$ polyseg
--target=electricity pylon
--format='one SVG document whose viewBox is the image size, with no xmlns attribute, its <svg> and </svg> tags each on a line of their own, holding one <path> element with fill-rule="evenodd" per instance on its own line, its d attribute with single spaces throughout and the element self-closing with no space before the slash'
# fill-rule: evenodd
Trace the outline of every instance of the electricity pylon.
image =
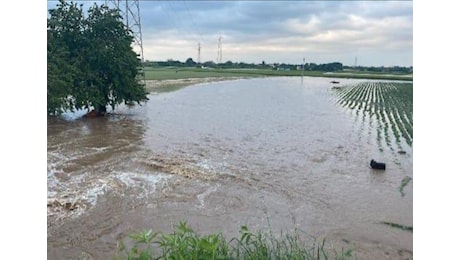
<svg viewBox="0 0 460 260">
<path fill-rule="evenodd" d="M 144 62 L 143 46 L 142 39 L 141 21 L 140 18 L 139 0 L 105 0 L 105 4 L 108 6 L 111 5 L 120 11 L 120 15 L 122 16 L 126 29 L 131 31 L 133 35 L 134 39 L 133 47 L 139 55 L 142 62 Z"/>
<path fill-rule="evenodd" d="M 141 61 L 141 65 L 140 70 L 138 74 L 143 82 L 145 87 L 146 83 L 144 64 L 144 58 L 142 37 L 141 22 L 140 17 L 139 0 L 105 0 L 105 5 L 111 5 L 118 9 L 123 19 L 126 29 L 131 31 L 134 38 L 133 48 L 135 52 L 139 55 Z"/>
</svg>

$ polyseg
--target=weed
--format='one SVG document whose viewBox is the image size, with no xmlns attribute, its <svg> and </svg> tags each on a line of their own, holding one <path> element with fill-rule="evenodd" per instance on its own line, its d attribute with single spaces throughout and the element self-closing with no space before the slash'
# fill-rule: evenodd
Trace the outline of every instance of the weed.
<svg viewBox="0 0 460 260">
<path fill-rule="evenodd" d="M 135 234 L 128 235 L 130 239 L 134 240 L 134 245 L 130 248 L 126 247 L 123 243 L 119 243 L 119 252 L 125 256 L 118 259 L 139 260 L 162 259 L 189 259 L 193 260 L 210 259 L 244 259 L 248 260 L 269 259 L 331 259 L 352 259 L 354 250 L 341 248 L 341 250 L 331 249 L 326 246 L 326 240 L 324 239 L 319 242 L 315 240 L 309 244 L 305 243 L 297 231 L 294 235 L 288 234 L 281 234 L 281 238 L 276 238 L 270 231 L 268 234 L 261 232 L 251 232 L 247 226 L 242 226 L 240 230 L 240 237 L 227 241 L 222 233 L 201 236 L 198 234 L 184 222 L 180 222 L 171 234 L 158 233 L 154 234 L 150 231 L 145 231 Z M 157 245 L 157 251 L 153 251 L 153 244 Z"/>
</svg>

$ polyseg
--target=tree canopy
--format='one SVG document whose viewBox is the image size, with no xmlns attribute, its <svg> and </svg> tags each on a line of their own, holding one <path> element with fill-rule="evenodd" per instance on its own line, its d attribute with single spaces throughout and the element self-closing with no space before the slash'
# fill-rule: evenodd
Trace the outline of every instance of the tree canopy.
<svg viewBox="0 0 460 260">
<path fill-rule="evenodd" d="M 56 9 L 50 9 L 47 24 L 47 109 L 49 115 L 57 115 L 67 110 L 94 109 L 99 114 L 104 114 L 109 104 L 113 110 L 117 104 L 135 102 L 139 104 L 148 100 L 145 88 L 138 78 L 141 61 L 130 45 L 133 41 L 132 32 L 126 29 L 118 10 L 109 8 L 104 5 L 99 6 L 95 3 L 88 9 L 86 17 L 81 6 L 72 2 L 60 1 Z"/>
</svg>

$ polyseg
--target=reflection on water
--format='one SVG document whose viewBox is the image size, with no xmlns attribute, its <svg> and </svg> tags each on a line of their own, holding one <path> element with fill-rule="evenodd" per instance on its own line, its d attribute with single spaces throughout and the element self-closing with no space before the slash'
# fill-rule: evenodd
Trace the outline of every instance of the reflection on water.
<svg viewBox="0 0 460 260">
<path fill-rule="evenodd" d="M 404 188 L 405 196 L 401 196 L 399 190 L 402 178 L 412 175 L 412 152 L 401 155 L 369 138 L 369 134 L 379 129 L 375 116 L 365 117 L 365 122 L 359 122 L 345 109 L 336 105 L 329 78 L 271 78 L 235 80 L 191 86 L 177 91 L 152 94 L 145 105 L 133 108 L 119 107 L 109 117 L 94 119 L 48 120 L 48 257 L 52 259 L 75 258 L 84 254 L 97 259 L 111 258 L 116 252 L 116 241 L 133 232 L 148 228 L 167 231 L 180 220 L 185 220 L 198 231 L 207 232 L 222 231 L 230 236 L 237 235 L 240 225 L 247 225 L 255 229 L 261 228 L 287 231 L 298 227 L 314 236 L 326 236 L 331 239 L 353 241 L 362 245 L 358 249 L 368 253 L 376 250 L 372 245 L 378 244 L 396 252 L 400 249 L 412 251 L 412 233 L 379 224 L 384 221 L 412 227 L 412 188 L 410 183 Z M 377 173 L 367 166 L 371 158 L 387 162 L 387 171 Z M 358 80 L 341 79 L 342 84 L 362 82 Z"/>
</svg>

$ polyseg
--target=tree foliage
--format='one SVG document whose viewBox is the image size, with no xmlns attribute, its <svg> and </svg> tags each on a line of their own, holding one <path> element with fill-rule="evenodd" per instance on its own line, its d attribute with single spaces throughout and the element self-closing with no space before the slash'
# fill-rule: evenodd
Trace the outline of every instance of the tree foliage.
<svg viewBox="0 0 460 260">
<path fill-rule="evenodd" d="M 126 30 L 118 10 L 95 4 L 89 8 L 86 17 L 81 6 L 72 2 L 60 1 L 56 9 L 50 9 L 47 27 L 47 102 L 48 114 L 57 115 L 67 110 L 94 109 L 99 113 L 104 113 L 108 104 L 114 109 L 116 105 L 123 103 L 143 102 L 147 101 L 147 92 L 138 77 L 141 64 L 137 54 L 132 49 L 133 36 L 131 31 Z"/>
</svg>

